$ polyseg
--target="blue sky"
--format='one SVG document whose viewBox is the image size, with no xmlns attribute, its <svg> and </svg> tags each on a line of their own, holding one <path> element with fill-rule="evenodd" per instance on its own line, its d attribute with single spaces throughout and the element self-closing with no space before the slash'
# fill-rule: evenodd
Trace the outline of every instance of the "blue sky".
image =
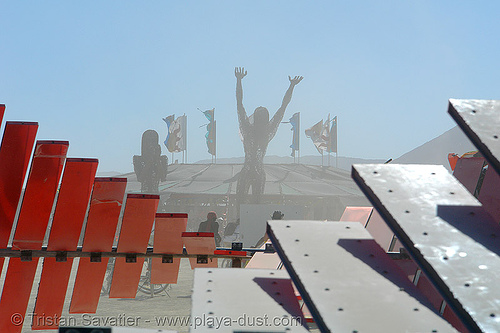
<svg viewBox="0 0 500 333">
<path fill-rule="evenodd" d="M 338 143 L 340 156 L 387 159 L 397 157 L 450 129 L 455 124 L 446 113 L 448 98 L 499 99 L 498 79 L 500 75 L 499 3 L 495 1 L 128 1 L 0 1 L 0 102 L 7 105 L 5 120 L 39 121 L 38 139 L 70 140 L 69 155 L 73 157 L 97 157 L 100 161 L 99 171 L 129 172 L 133 170 L 132 156 L 140 153 L 141 134 L 149 128 L 158 131 L 162 140 L 167 132 L 162 118 L 172 113 L 188 115 L 188 162 L 210 158 L 204 139 L 206 118 L 197 110 L 216 109 L 218 158 L 243 156 L 243 146 L 239 140 L 236 110 L 234 66 L 244 66 L 249 75 L 243 79 L 244 104 L 249 114 L 258 106 L 266 106 L 272 114 L 278 109 L 288 85 L 288 75 L 301 75 L 305 78 L 296 88 L 283 120 L 288 120 L 294 112 L 301 112 L 301 156 L 318 154 L 302 131 L 329 114 L 338 116 Z M 268 149 L 267 155 L 290 155 L 291 132 L 289 124 L 282 124 Z"/>
</svg>

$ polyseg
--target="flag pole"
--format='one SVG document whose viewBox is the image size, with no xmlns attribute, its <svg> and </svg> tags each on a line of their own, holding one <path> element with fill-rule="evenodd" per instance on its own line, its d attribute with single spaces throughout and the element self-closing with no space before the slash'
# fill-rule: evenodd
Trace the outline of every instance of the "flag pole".
<svg viewBox="0 0 500 333">
<path fill-rule="evenodd" d="M 338 116 L 336 116 L 336 139 L 335 137 L 336 143 L 336 168 L 338 168 Z"/>
<path fill-rule="evenodd" d="M 299 117 L 297 127 L 297 141 L 298 145 L 297 149 L 298 155 L 297 164 L 300 164 L 300 111 L 299 113 Z"/>
<path fill-rule="evenodd" d="M 214 112 L 214 126 L 213 124 L 215 133 L 214 137 L 215 155 L 214 153 L 215 159 L 215 164 L 217 164 L 217 133 L 215 117 L 215 109 Z"/>
<path fill-rule="evenodd" d="M 187 118 L 184 112 L 183 116 L 185 117 L 184 120 L 185 134 L 184 132 L 185 138 L 185 164 L 187 164 L 188 158 L 187 141 Z"/>
</svg>

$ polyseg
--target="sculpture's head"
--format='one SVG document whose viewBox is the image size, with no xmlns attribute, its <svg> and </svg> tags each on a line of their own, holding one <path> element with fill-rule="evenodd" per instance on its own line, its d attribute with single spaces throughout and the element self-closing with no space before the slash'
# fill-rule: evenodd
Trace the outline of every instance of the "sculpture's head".
<svg viewBox="0 0 500 333">
<path fill-rule="evenodd" d="M 161 148 L 158 143 L 159 137 L 158 133 L 156 131 L 152 130 L 148 130 L 143 133 L 142 139 L 141 152 L 143 156 L 152 155 L 160 155 L 161 153 Z"/>
<path fill-rule="evenodd" d="M 268 135 L 269 112 L 265 107 L 259 107 L 255 109 L 253 117 L 253 132 L 255 142 L 258 146 L 262 146 L 268 143 L 267 139 Z"/>
<path fill-rule="evenodd" d="M 262 125 L 266 126 L 269 121 L 269 113 L 267 109 L 267 108 L 261 106 L 257 108 L 256 108 L 254 112 L 254 125 L 262 126 Z"/>
</svg>

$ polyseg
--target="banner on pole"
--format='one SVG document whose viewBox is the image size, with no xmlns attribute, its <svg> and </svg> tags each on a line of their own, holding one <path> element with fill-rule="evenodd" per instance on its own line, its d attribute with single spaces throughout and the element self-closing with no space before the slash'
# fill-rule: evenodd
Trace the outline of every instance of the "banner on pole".
<svg viewBox="0 0 500 333">
<path fill-rule="evenodd" d="M 212 155 L 216 155 L 216 123 L 214 117 L 215 108 L 206 111 L 202 111 L 205 116 L 209 121 L 209 122 L 206 126 L 207 133 L 205 135 L 208 152 Z"/>
<path fill-rule="evenodd" d="M 293 131 L 292 142 L 290 146 L 292 150 L 291 152 L 291 156 L 295 157 L 295 151 L 299 151 L 299 144 L 300 124 L 300 112 L 296 112 L 289 120 L 289 121 L 291 125 L 292 126 L 291 131 Z"/>
</svg>

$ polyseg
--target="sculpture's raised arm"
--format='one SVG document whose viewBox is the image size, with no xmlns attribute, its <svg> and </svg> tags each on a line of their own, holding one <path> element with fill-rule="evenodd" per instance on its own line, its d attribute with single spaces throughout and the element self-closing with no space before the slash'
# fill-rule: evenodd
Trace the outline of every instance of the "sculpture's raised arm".
<svg viewBox="0 0 500 333">
<path fill-rule="evenodd" d="M 242 102 L 243 98 L 243 94 L 242 85 L 241 81 L 247 74 L 243 67 L 236 67 L 235 70 L 235 75 L 237 79 L 236 88 L 236 90 L 237 110 L 240 127 L 244 124 L 248 123 L 248 118 L 244 107 Z"/>
<path fill-rule="evenodd" d="M 273 117 L 270 122 L 270 134 L 269 141 L 273 138 L 277 131 L 279 125 L 283 118 L 286 108 L 291 100 L 294 87 L 304 78 L 301 76 L 295 76 L 293 79 L 289 76 L 290 85 L 284 96 L 281 107 L 278 110 Z"/>
</svg>

